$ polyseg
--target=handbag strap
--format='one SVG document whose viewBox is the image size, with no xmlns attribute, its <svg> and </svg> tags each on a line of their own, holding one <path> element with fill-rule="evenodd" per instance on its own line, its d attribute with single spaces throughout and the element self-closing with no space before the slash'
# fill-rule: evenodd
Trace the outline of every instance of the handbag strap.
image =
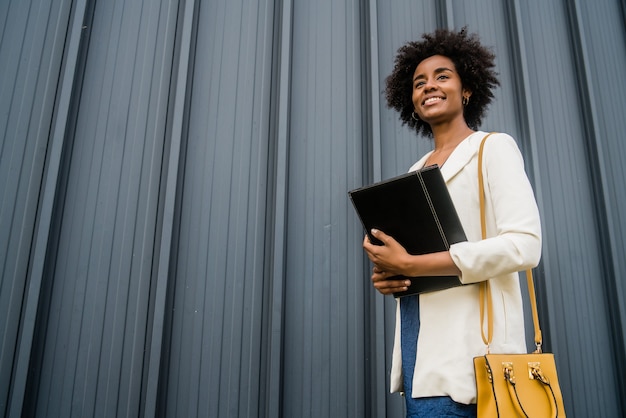
<svg viewBox="0 0 626 418">
<path fill-rule="evenodd" d="M 487 347 L 488 354 L 493 335 L 493 306 L 491 293 L 489 284 L 489 280 L 481 282 L 479 291 L 480 305 L 480 315 L 481 333 L 483 341 Z M 526 275 L 535 334 L 534 340 L 536 347 L 535 353 L 541 353 L 542 337 L 539 321 L 532 269 L 526 269 Z M 482 139 L 479 150 L 478 159 L 478 172 L 479 200 L 481 220 L 481 229 L 482 239 L 487 239 L 486 226 L 485 203 L 484 183 L 482 166 L 483 164 L 483 152 L 485 143 L 487 139 L 493 133 L 489 133 Z M 485 309 L 487 316 L 487 334 L 485 336 L 484 323 Z"/>
</svg>

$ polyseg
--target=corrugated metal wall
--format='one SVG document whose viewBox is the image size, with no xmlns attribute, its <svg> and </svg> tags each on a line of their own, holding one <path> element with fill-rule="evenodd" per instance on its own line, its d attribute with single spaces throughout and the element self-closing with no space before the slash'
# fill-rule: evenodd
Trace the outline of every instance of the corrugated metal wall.
<svg viewBox="0 0 626 418">
<path fill-rule="evenodd" d="M 68 113 L 61 110 L 55 111 L 56 105 L 61 104 L 67 109 L 74 68 L 62 69 L 62 63 L 75 68 L 79 38 L 69 36 L 71 2 L 62 0 L 49 2 L 35 1 L 14 2 L 0 1 L 0 129 L 2 141 L 0 148 L 0 263 L 1 269 L 0 290 L 0 411 L 7 415 L 14 393 L 23 393 L 25 388 L 32 344 L 47 238 L 52 222 L 51 215 L 54 193 L 50 183 L 56 183 L 65 126 Z M 13 408 L 17 415 L 21 408 L 21 398 Z M 50 175 L 49 183 L 43 179 Z"/>
<path fill-rule="evenodd" d="M 626 191 L 624 184 L 626 84 L 626 7 L 623 1 L 541 0 L 408 1 L 195 0 L 127 1 L 0 1 L 0 197 L 0 266 L 0 410 L 7 416 L 43 416 L 378 417 L 403 415 L 402 398 L 387 393 L 394 301 L 374 293 L 367 279 L 369 268 L 359 245 L 363 234 L 347 199 L 346 190 L 403 172 L 431 145 L 400 126 L 396 115 L 385 107 L 380 93 L 398 47 L 435 27 L 468 27 L 495 48 L 502 84 L 483 129 L 508 131 L 519 140 L 537 194 L 544 227 L 544 257 L 537 274 L 541 315 L 549 349 L 555 351 L 569 416 L 623 416 L 626 412 L 626 289 L 621 277 L 625 275 Z"/>
</svg>

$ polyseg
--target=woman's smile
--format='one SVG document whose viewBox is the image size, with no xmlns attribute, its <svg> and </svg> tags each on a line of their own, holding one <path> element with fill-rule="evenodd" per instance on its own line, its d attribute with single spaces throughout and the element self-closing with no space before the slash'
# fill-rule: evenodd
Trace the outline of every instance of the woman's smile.
<svg viewBox="0 0 626 418">
<path fill-rule="evenodd" d="M 444 101 L 445 99 L 445 98 L 438 96 L 434 96 L 436 97 L 430 97 L 424 100 L 422 104 L 424 106 L 429 106 L 441 101 Z"/>
</svg>

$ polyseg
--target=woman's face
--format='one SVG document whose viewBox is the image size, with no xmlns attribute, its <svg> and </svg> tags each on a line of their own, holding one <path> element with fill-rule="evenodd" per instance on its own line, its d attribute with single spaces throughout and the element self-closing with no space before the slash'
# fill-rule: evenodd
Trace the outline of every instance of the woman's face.
<svg viewBox="0 0 626 418">
<path fill-rule="evenodd" d="M 431 125 L 448 122 L 458 117 L 463 118 L 463 106 L 462 101 L 464 95 L 469 97 L 471 93 L 463 88 L 461 80 L 452 61 L 447 57 L 440 55 L 436 55 L 425 59 L 419 63 L 415 70 L 413 78 L 413 88 L 412 99 L 415 111 L 419 118 Z"/>
</svg>

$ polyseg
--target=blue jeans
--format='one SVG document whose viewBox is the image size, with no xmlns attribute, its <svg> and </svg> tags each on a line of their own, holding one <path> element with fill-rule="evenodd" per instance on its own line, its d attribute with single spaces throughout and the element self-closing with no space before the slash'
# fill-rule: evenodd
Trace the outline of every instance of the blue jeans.
<svg viewBox="0 0 626 418">
<path fill-rule="evenodd" d="M 403 379 L 406 404 L 407 418 L 442 417 L 476 417 L 476 404 L 467 405 L 458 403 L 446 396 L 421 398 L 411 398 L 412 382 L 415 364 L 417 339 L 420 325 L 419 320 L 419 297 L 416 295 L 403 297 L 400 301 L 401 319 L 401 341 L 402 361 Z"/>
</svg>

